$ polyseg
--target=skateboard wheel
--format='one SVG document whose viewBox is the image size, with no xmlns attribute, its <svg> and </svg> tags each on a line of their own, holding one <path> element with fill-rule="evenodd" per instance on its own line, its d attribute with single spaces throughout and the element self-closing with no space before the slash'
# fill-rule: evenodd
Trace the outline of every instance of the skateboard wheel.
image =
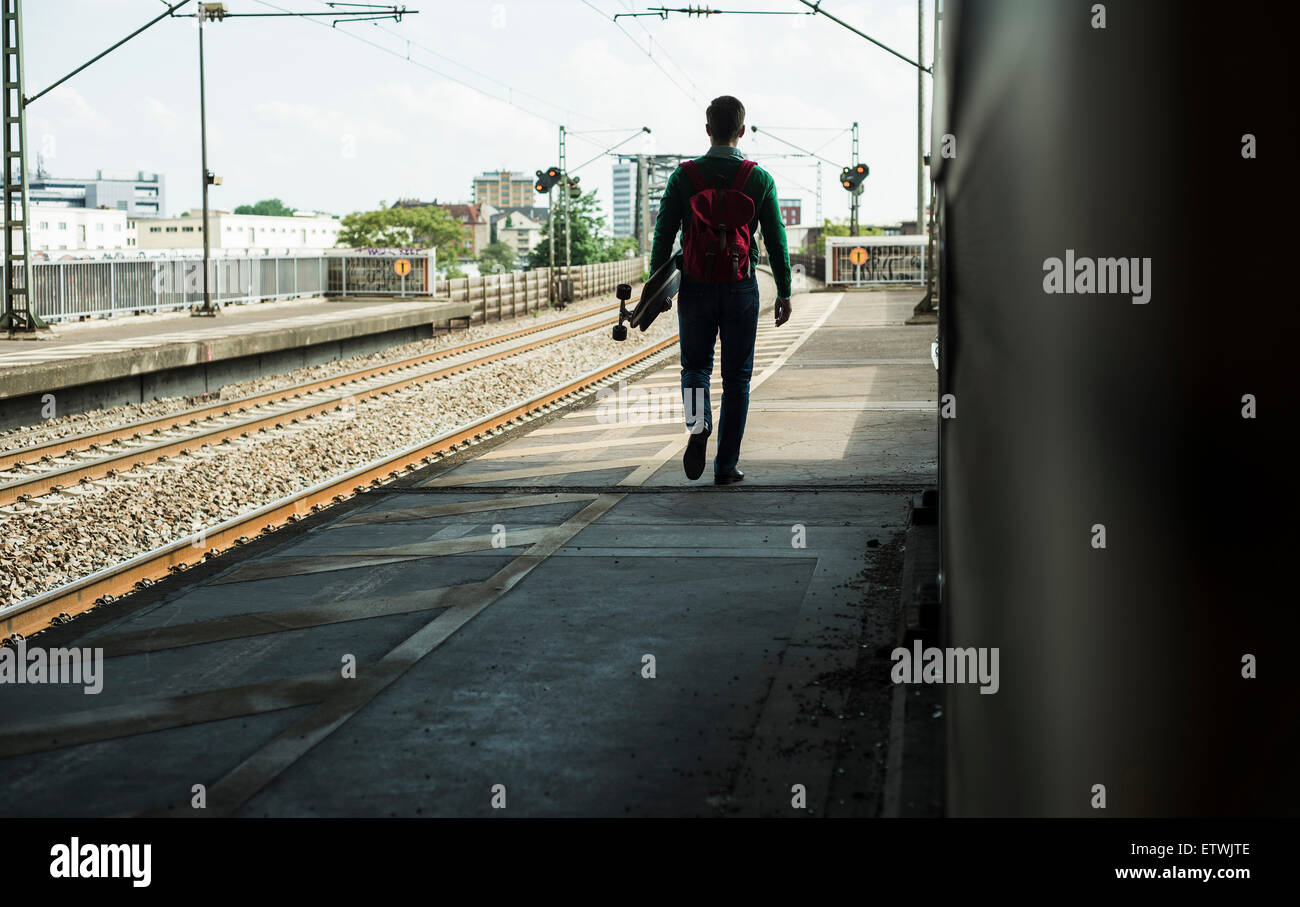
<svg viewBox="0 0 1300 907">
<path fill-rule="evenodd" d="M 630 284 L 618 284 L 616 288 L 616 296 L 619 300 L 626 301 L 631 297 L 632 288 Z"/>
<path fill-rule="evenodd" d="M 616 341 L 625 341 L 627 337 L 627 328 L 624 324 L 614 325 L 612 332 L 612 338 Z"/>
</svg>

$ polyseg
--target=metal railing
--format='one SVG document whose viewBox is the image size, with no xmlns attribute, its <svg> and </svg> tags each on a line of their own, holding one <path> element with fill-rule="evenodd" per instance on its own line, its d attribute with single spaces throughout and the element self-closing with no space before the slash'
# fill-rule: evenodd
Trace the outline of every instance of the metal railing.
<svg viewBox="0 0 1300 907">
<path fill-rule="evenodd" d="M 538 268 L 527 271 L 514 271 L 471 277 L 437 280 L 438 295 L 454 302 L 469 302 L 472 306 L 472 319 L 474 323 L 500 320 L 533 310 L 548 301 L 552 275 L 558 285 L 564 278 L 565 268 L 558 267 L 553 276 L 548 268 Z M 648 258 L 638 256 L 630 259 L 572 266 L 570 278 L 573 285 L 573 298 L 578 299 L 613 293 L 618 283 L 635 284 L 648 266 Z"/>
<path fill-rule="evenodd" d="M 512 316 L 547 301 L 549 291 L 548 268 L 448 280 L 436 278 L 433 254 L 333 254 L 315 256 L 215 258 L 210 261 L 209 285 L 213 301 L 218 304 L 249 303 L 298 297 L 345 296 L 436 296 L 473 304 L 474 320 L 480 322 Z M 185 310 L 203 302 L 203 269 L 201 258 L 159 259 L 33 262 L 34 311 L 48 323 L 131 314 Z M 575 299 L 612 292 L 617 282 L 635 283 L 647 265 L 639 258 L 572 267 Z M 404 258 L 411 267 L 395 267 Z"/>
<path fill-rule="evenodd" d="M 435 256 L 431 254 L 395 254 L 345 255 L 331 254 L 324 259 L 328 262 L 328 294 L 345 296 L 358 295 L 366 296 L 379 295 L 405 296 L 418 295 L 432 295 L 436 273 L 431 281 L 430 270 L 436 270 Z M 396 267 L 397 262 L 405 260 L 410 266 L 403 275 Z"/>
<path fill-rule="evenodd" d="M 825 280 L 828 285 L 861 286 L 896 283 L 925 284 L 926 237 L 919 235 L 890 236 L 826 237 Z"/>
<path fill-rule="evenodd" d="M 203 302 L 203 266 L 200 258 L 159 259 L 33 262 L 34 312 L 48 323 L 127 314 L 183 310 Z M 369 256 L 224 257 L 210 260 L 209 285 L 213 301 L 221 305 L 329 295 L 429 295 L 428 256 L 410 255 L 411 271 L 403 277 L 394 270 L 395 259 Z"/>
<path fill-rule="evenodd" d="M 790 253 L 789 258 L 790 264 L 797 283 L 798 274 L 824 283 L 826 271 L 825 258 L 814 254 Z"/>
</svg>

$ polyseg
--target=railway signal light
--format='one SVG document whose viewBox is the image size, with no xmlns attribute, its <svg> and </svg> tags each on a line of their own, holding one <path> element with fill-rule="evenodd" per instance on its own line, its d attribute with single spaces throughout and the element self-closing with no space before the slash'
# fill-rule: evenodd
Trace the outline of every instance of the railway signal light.
<svg viewBox="0 0 1300 907">
<path fill-rule="evenodd" d="M 540 170 L 536 170 L 537 181 L 535 184 L 535 190 L 539 193 L 546 193 L 560 180 L 561 174 L 559 168 L 553 166 L 544 171 Z"/>
<path fill-rule="evenodd" d="M 844 189 L 857 193 L 860 189 L 860 186 L 869 173 L 869 166 L 859 163 L 850 167 L 844 167 L 841 172 L 841 183 Z"/>
<path fill-rule="evenodd" d="M 568 178 L 569 197 L 573 199 L 577 199 L 581 198 L 581 190 L 579 186 L 580 177 L 574 177 Z"/>
</svg>

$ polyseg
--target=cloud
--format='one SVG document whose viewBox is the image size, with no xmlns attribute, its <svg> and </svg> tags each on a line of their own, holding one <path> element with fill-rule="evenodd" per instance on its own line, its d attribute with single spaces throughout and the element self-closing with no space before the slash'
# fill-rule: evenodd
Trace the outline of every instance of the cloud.
<svg viewBox="0 0 1300 907">
<path fill-rule="evenodd" d="M 300 133 L 341 143 L 345 136 L 365 136 L 367 141 L 382 145 L 397 145 L 403 142 L 404 136 L 401 130 L 394 128 L 381 118 L 344 113 L 336 109 L 323 108 L 305 103 L 293 103 L 272 100 L 256 103 L 252 109 L 264 126 L 294 133 Z"/>
<path fill-rule="evenodd" d="M 241 19 L 213 29 L 207 46 L 209 166 L 224 177 L 222 205 L 279 196 L 291 205 L 345 211 L 404 196 L 461 200 L 470 197 L 472 177 L 485 168 L 531 171 L 557 162 L 557 123 L 576 131 L 627 126 L 630 132 L 571 137 L 570 163 L 583 162 L 644 124 L 654 129 L 653 145 L 660 153 L 692 155 L 704 150 L 703 109 L 712 96 L 727 93 L 743 98 L 753 123 L 766 126 L 862 127 L 862 157 L 872 166 L 862 217 L 881 221 L 907 215 L 915 202 L 916 73 L 910 66 L 823 17 L 746 16 L 609 19 L 612 12 L 645 5 L 618 0 L 592 0 L 600 15 L 575 0 L 446 4 L 396 23 L 313 28 L 301 20 Z M 32 107 L 28 127 L 34 148 L 47 133 L 57 141 L 55 172 L 88 172 L 129 162 L 168 174 L 168 207 L 193 206 L 198 199 L 198 74 L 189 20 L 162 22 Z M 28 75 L 45 85 L 121 31 L 121 15 L 148 0 L 67 0 L 27 6 Z M 916 52 L 916 0 L 835 0 L 835 14 L 909 56 Z M 824 167 L 826 214 L 844 217 L 848 203 L 832 172 Z M 583 180 L 608 202 L 608 157 L 582 170 Z M 792 181 L 811 185 L 814 172 L 791 159 L 772 163 Z M 789 149 L 751 133 L 741 147 L 758 157 Z M 817 147 L 834 133 L 777 133 L 807 148 Z M 798 9 L 793 0 L 747 0 L 740 8 Z M 847 164 L 847 135 L 821 153 Z M 422 67 L 430 67 L 514 102 L 516 107 Z M 321 0 L 303 0 L 301 8 L 327 9 Z M 640 137 L 619 150 L 643 151 Z"/>
<path fill-rule="evenodd" d="M 178 135 L 187 131 L 187 126 L 176 112 L 160 99 L 153 97 L 144 97 L 142 102 L 146 119 L 150 122 L 158 134 L 165 135 Z"/>
<path fill-rule="evenodd" d="M 112 120 L 102 114 L 77 91 L 66 84 L 55 89 L 36 102 L 43 117 L 57 127 L 74 127 L 78 130 L 112 135 L 120 131 Z"/>
</svg>

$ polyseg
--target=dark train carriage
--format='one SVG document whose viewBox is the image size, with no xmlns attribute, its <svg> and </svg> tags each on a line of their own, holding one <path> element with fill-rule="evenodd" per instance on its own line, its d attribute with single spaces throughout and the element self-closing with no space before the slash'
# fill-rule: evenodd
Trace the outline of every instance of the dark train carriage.
<svg viewBox="0 0 1300 907">
<path fill-rule="evenodd" d="M 939 199 L 942 302 L 940 395 L 954 395 L 956 418 L 942 419 L 940 463 L 945 641 L 949 645 L 1000 648 L 1000 689 L 990 696 L 975 685 L 948 686 L 947 809 L 953 815 L 1224 815 L 1300 813 L 1294 698 L 1294 453 L 1285 440 L 1295 409 L 1296 309 L 1287 289 L 1293 242 L 1287 224 L 1296 207 L 1295 8 L 1173 2 L 1095 3 L 1066 0 L 972 0 L 946 3 L 931 148 Z"/>
</svg>

